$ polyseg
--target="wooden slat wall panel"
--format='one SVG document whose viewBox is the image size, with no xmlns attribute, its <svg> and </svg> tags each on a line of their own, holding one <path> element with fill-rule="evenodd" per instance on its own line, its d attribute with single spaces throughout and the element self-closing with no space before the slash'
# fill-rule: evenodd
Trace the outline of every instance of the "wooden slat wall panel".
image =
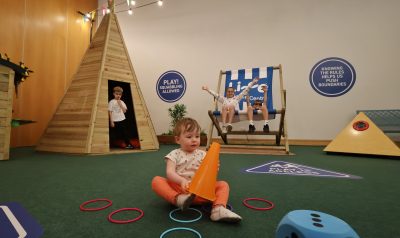
<svg viewBox="0 0 400 238">
<path fill-rule="evenodd" d="M 35 120 L 37 122 L 12 129 L 11 143 L 12 147 L 36 145 L 64 94 L 89 44 L 89 24 L 80 22 L 83 18 L 75 11 L 79 10 L 85 12 L 97 8 L 98 0 L 89 0 L 85 1 L 77 0 L 23 0 L 15 1 L 7 0 L 1 2 L 0 13 L 0 28 L 7 34 L 2 34 L 0 48 L 0 53 L 7 53 L 13 62 L 23 62 L 34 71 L 25 83 L 20 84 L 18 99 L 14 95 L 13 117 L 18 118 Z"/>
<path fill-rule="evenodd" d="M 9 68 L 4 66 L 0 66 L 0 82 L 4 86 L 0 88 L 0 96 L 1 94 L 0 103 L 0 112 L 2 112 L 0 115 L 0 160 L 9 160 L 9 152 L 11 132 L 11 126 L 12 112 L 11 110 L 13 102 L 14 86 L 14 71 L 10 70 Z"/>
<path fill-rule="evenodd" d="M 140 88 L 131 62 L 121 34 L 119 29 L 112 28 L 110 39 L 115 48 L 123 48 L 124 54 L 120 54 L 120 56 L 126 56 L 125 62 L 128 62 L 130 69 L 130 73 L 125 75 L 126 78 L 131 78 L 131 90 L 132 94 L 135 113 L 135 117 L 140 141 L 142 150 L 150 150 L 159 148 L 158 142 L 152 122 L 145 104 L 144 98 L 141 94 Z M 107 58 L 109 56 L 112 58 L 119 58 L 114 50 L 110 50 L 110 54 L 107 54 Z M 116 18 L 112 20 L 115 21 L 115 26 L 119 27 L 117 19 Z M 111 69 L 112 64 L 108 65 Z M 107 72 L 113 74 L 113 72 Z"/>
<path fill-rule="evenodd" d="M 83 21 L 82 17 L 76 12 L 78 9 L 83 12 L 86 12 L 97 8 L 97 1 L 93 1 L 69 0 L 68 3 L 67 15 L 68 17 L 67 52 L 66 71 L 66 78 L 65 91 L 68 87 L 68 86 L 72 80 L 73 76 L 77 71 L 90 42 L 90 24 L 82 22 Z M 96 32 L 95 27 L 92 32 Z"/>
<path fill-rule="evenodd" d="M 78 69 L 65 95 L 38 146 L 38 150 L 54 151 L 72 153 L 110 153 L 109 146 L 108 90 L 108 80 L 113 80 L 126 82 L 130 83 L 138 132 L 141 143 L 141 150 L 151 150 L 158 149 L 159 147 L 155 132 L 146 107 L 132 66 L 117 22 L 114 13 L 104 17 L 102 22 L 90 46 L 83 57 L 81 65 Z"/>
<path fill-rule="evenodd" d="M 90 132 L 93 109 L 96 105 L 97 95 L 97 87 L 99 80 L 99 73 L 102 66 L 101 61 L 97 60 L 86 60 L 86 58 L 92 58 L 95 56 L 99 57 L 99 52 L 103 52 L 104 48 L 107 30 L 107 25 L 102 24 L 99 28 L 93 40 L 94 44 L 91 44 L 82 61 L 85 62 L 78 70 L 56 112 L 39 143 L 37 150 L 42 150 L 58 152 L 69 152 L 64 150 L 58 151 L 66 142 L 70 148 L 75 153 L 88 153 L 89 150 L 87 146 L 88 139 L 91 135 Z"/>
<path fill-rule="evenodd" d="M 137 80 L 126 49 L 116 18 L 113 15 L 110 20 L 110 29 L 106 49 L 106 55 L 104 65 L 104 70 L 102 73 L 102 81 L 100 89 L 97 113 L 94 125 L 92 144 L 92 153 L 103 153 L 106 151 L 104 147 L 109 145 L 108 128 L 108 114 L 106 109 L 108 104 L 106 100 L 108 97 L 108 80 L 122 81 L 130 83 L 135 113 L 135 117 L 138 128 L 137 127 L 142 150 L 151 150 L 158 149 L 159 146 L 155 134 L 153 126 L 144 105 L 144 98 L 140 96 L 140 92 L 135 91 L 140 90 L 137 86 Z"/>
<path fill-rule="evenodd" d="M 109 142 L 109 130 L 108 107 L 108 81 L 102 78 L 101 82 L 99 95 L 99 99 L 97 103 L 97 108 L 96 117 L 94 121 L 94 125 L 91 143 L 90 145 L 92 153 L 105 153 L 109 152 L 110 143 Z"/>
<path fill-rule="evenodd" d="M 25 22 L 24 59 L 25 64 L 34 70 L 34 74 L 23 83 L 20 87 L 18 98 L 15 102 L 15 106 L 18 110 L 15 117 L 37 121 L 36 123 L 28 124 L 13 129 L 17 138 L 25 139 L 28 144 L 33 145 L 37 143 L 38 137 L 46 127 L 47 122 L 51 117 L 58 104 L 60 96 L 64 94 L 65 90 L 66 40 L 67 21 L 63 20 L 57 20 L 59 16 L 66 16 L 67 1 L 37 0 L 30 0 L 25 1 L 26 7 L 26 19 L 32 19 Z M 46 110 L 41 110 L 45 104 Z M 18 140 L 17 144 L 19 147 L 20 143 Z"/>
</svg>

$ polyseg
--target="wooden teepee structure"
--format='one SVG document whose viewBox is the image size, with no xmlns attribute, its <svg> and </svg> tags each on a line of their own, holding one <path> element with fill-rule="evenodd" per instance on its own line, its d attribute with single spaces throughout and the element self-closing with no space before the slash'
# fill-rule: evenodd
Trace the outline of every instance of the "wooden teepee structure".
<svg viewBox="0 0 400 238">
<path fill-rule="evenodd" d="M 159 149 L 159 144 L 142 94 L 119 27 L 118 21 L 114 13 L 105 15 L 93 39 L 82 60 L 81 64 L 68 89 L 43 135 L 36 149 L 42 151 L 70 153 L 99 154 L 116 153 L 110 150 L 108 107 L 109 96 L 109 81 L 120 82 L 129 86 L 131 94 L 134 116 L 140 146 L 140 150 L 127 150 L 123 152 L 132 152 L 154 150 Z"/>
</svg>

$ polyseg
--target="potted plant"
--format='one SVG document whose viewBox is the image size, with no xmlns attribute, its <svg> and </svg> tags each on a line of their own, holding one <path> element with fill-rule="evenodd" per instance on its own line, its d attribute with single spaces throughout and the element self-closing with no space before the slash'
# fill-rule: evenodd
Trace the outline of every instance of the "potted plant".
<svg viewBox="0 0 400 238">
<path fill-rule="evenodd" d="M 160 144 L 175 144 L 175 139 L 173 133 L 173 129 L 178 121 L 185 117 L 187 113 L 187 110 L 186 105 L 178 103 L 168 109 L 168 114 L 171 120 L 170 123 L 170 128 L 167 132 L 157 136 Z M 201 134 L 201 145 L 205 146 L 207 142 L 207 138 L 206 135 L 202 129 Z"/>
</svg>

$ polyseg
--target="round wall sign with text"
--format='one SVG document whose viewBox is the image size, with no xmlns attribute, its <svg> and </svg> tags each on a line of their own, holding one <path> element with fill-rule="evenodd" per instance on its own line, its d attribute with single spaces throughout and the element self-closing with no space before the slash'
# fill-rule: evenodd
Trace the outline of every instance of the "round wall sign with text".
<svg viewBox="0 0 400 238">
<path fill-rule="evenodd" d="M 356 73 L 353 67 L 349 62 L 345 60 L 340 58 L 333 57 L 331 58 L 327 58 L 320 61 L 313 67 L 310 73 L 310 83 L 313 89 L 318 93 L 324 96 L 330 97 L 334 97 L 342 95 L 346 93 L 354 86 L 356 78 Z"/>
<path fill-rule="evenodd" d="M 174 102 L 178 101 L 184 95 L 186 88 L 186 81 L 183 75 L 176 71 L 172 71 L 172 70 L 164 73 L 160 76 L 157 82 L 156 89 L 158 95 L 163 101 L 171 103 Z"/>
</svg>

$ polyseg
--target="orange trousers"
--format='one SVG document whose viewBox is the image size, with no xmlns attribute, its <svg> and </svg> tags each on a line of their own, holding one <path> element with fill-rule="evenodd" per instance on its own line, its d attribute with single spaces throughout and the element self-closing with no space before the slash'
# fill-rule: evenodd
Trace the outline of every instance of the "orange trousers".
<svg viewBox="0 0 400 238">
<path fill-rule="evenodd" d="M 184 193 L 180 185 L 170 181 L 163 177 L 157 176 L 152 179 L 152 188 L 155 193 L 170 203 L 176 206 L 176 197 L 180 194 Z M 215 189 L 216 197 L 215 201 L 212 202 L 213 206 L 221 205 L 225 207 L 228 201 L 229 195 L 229 186 L 227 182 L 223 181 L 217 181 Z M 192 204 L 200 204 L 209 203 L 212 201 L 196 196 Z"/>
</svg>

